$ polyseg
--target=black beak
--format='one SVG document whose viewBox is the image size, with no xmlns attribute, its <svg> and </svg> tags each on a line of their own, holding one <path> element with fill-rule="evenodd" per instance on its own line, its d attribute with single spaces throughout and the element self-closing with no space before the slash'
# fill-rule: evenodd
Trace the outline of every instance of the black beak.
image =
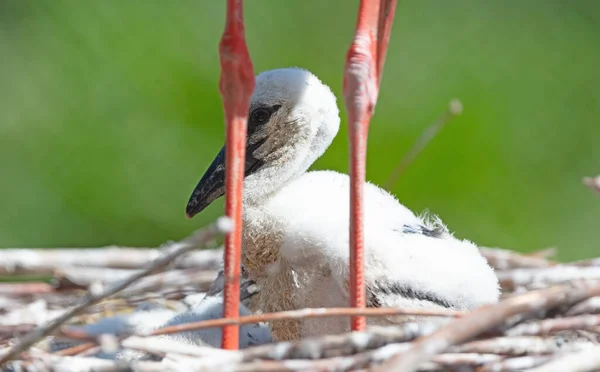
<svg viewBox="0 0 600 372">
<path fill-rule="evenodd" d="M 220 151 L 199 182 L 193 192 L 188 202 L 186 209 L 186 214 L 187 218 L 191 218 L 203 210 L 214 201 L 225 194 L 225 145 Z M 247 138 L 252 139 L 246 143 L 245 169 L 244 176 L 245 178 L 261 168 L 265 164 L 263 160 L 256 158 L 254 153 L 264 144 L 267 138 L 265 134 L 261 134 L 259 130 L 264 124 L 268 122 L 269 118 L 283 106 L 278 104 L 270 107 L 260 106 L 254 109 L 250 115 L 247 131 Z"/>
<path fill-rule="evenodd" d="M 215 200 L 224 195 L 225 191 L 225 145 L 217 155 L 195 188 L 188 202 L 186 209 L 186 214 L 187 218 L 191 218 L 203 210 Z"/>
<path fill-rule="evenodd" d="M 193 192 L 188 202 L 186 209 L 186 215 L 188 219 L 191 218 L 203 210 L 214 201 L 225 194 L 225 145 L 220 151 L 199 182 Z M 244 178 L 261 168 L 264 163 L 263 161 L 254 157 L 253 152 L 263 144 L 264 139 L 252 144 L 247 144 L 246 153 Z"/>
</svg>

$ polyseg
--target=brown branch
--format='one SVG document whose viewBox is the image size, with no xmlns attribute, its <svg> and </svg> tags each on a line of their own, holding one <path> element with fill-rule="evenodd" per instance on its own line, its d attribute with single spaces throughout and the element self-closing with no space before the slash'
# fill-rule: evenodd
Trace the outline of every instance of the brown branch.
<svg viewBox="0 0 600 372">
<path fill-rule="evenodd" d="M 160 335 L 222 326 L 227 325 L 236 325 L 294 319 L 321 318 L 326 317 L 359 316 L 382 316 L 405 315 L 432 316 L 455 317 L 465 315 L 464 312 L 445 309 L 412 309 L 408 310 L 400 308 L 318 308 L 316 309 L 305 309 L 246 316 L 230 319 L 223 318 L 182 324 L 163 328 L 154 331 L 151 335 Z"/>
<path fill-rule="evenodd" d="M 112 286 L 98 293 L 89 291 L 85 299 L 80 305 L 76 306 L 45 326 L 39 328 L 26 335 L 0 359 L 0 365 L 2 365 L 19 354 L 24 351 L 44 337 L 50 334 L 66 322 L 75 316 L 80 314 L 88 307 L 95 304 L 108 297 L 126 288 L 144 277 L 168 266 L 174 259 L 211 241 L 218 235 L 226 231 L 231 224 L 227 218 L 223 217 L 215 223 L 197 232 L 192 236 L 178 243 L 173 243 L 177 247 L 170 252 L 157 258 L 147 268 L 123 281 Z"/>
<path fill-rule="evenodd" d="M 419 154 L 427 145 L 441 130 L 441 129 L 455 117 L 461 114 L 463 109 L 462 104 L 458 99 L 454 99 L 449 104 L 446 110 L 442 116 L 438 118 L 435 122 L 425 129 L 421 135 L 405 155 L 386 181 L 384 187 L 389 190 L 406 169 L 416 158 Z"/>
<path fill-rule="evenodd" d="M 426 361 L 436 354 L 442 352 L 452 346 L 472 339 L 486 331 L 494 329 L 504 325 L 509 321 L 514 321 L 534 316 L 538 316 L 559 305 L 567 305 L 579 302 L 591 296 L 600 295 L 600 283 L 576 282 L 569 286 L 559 286 L 538 291 L 531 292 L 504 300 L 494 305 L 485 306 L 475 310 L 470 314 L 458 319 L 439 329 L 435 332 L 414 342 L 408 351 L 397 355 L 383 365 L 380 370 L 415 371 L 418 365 Z"/>
<path fill-rule="evenodd" d="M 47 283 L 41 282 L 27 282 L 25 283 L 0 283 L 0 295 L 19 296 L 47 293 L 55 292 L 55 288 L 51 285 Z"/>
</svg>

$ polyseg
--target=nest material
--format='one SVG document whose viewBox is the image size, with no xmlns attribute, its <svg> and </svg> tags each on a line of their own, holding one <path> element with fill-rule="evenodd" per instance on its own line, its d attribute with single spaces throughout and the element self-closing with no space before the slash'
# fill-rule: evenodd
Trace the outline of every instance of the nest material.
<svg viewBox="0 0 600 372">
<path fill-rule="evenodd" d="M 468 314 L 448 311 L 446 324 L 423 323 L 372 329 L 366 331 L 251 347 L 240 351 L 229 351 L 199 346 L 181 346 L 156 336 L 124 335 L 97 338 L 68 332 L 62 325 L 91 323 L 103 317 L 130 312 L 142 302 L 152 301 L 178 311 L 182 310 L 182 299 L 191 294 L 209 291 L 219 269 L 222 250 L 191 251 L 198 245 L 211 239 L 215 232 L 211 233 L 158 249 L 137 249 L 125 248 L 8 250 L 0 251 L 0 270 L 14 275 L 25 274 L 53 275 L 54 283 L 0 283 L 0 358 L 11 360 L 4 365 L 5 370 L 26 371 L 169 371 L 227 370 L 232 371 L 362 370 L 427 371 L 600 371 L 600 259 L 563 264 L 550 261 L 551 249 L 526 255 L 495 248 L 481 248 L 481 252 L 495 269 L 503 289 L 503 300 L 496 305 L 479 308 Z M 117 347 L 150 354 L 163 359 L 129 362 L 100 359 L 87 356 L 99 350 Z M 246 323 L 313 316 L 350 314 L 351 310 L 331 309 L 327 310 L 304 310 L 275 314 L 257 315 L 243 319 Z M 84 343 L 53 353 L 49 352 L 44 341 L 51 335 L 76 338 Z M 387 309 L 367 309 L 370 316 L 385 315 Z M 222 325 L 223 321 L 207 321 L 195 328 Z"/>
</svg>

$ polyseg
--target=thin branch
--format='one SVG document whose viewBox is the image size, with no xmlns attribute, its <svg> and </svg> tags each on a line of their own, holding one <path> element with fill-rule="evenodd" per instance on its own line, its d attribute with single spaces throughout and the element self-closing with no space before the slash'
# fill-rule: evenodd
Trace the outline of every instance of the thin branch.
<svg viewBox="0 0 600 372">
<path fill-rule="evenodd" d="M 554 360 L 541 366 L 528 370 L 531 372 L 549 372 L 560 371 L 579 372 L 598 371 L 600 368 L 600 346 L 595 346 L 578 352 L 560 356 Z"/>
<path fill-rule="evenodd" d="M 600 325 L 600 315 L 582 315 L 578 316 L 561 318 L 555 318 L 533 321 L 518 325 L 506 332 L 507 336 L 542 335 L 548 335 L 556 332 L 568 330 L 579 330 Z"/>
<path fill-rule="evenodd" d="M 328 358 L 353 354 L 379 348 L 391 344 L 403 343 L 433 332 L 438 325 L 430 323 L 410 323 L 399 326 L 381 327 L 374 327 L 362 332 L 352 332 L 347 334 L 308 338 L 297 341 L 263 345 L 242 350 L 244 363 L 262 359 L 278 360 L 293 359 L 313 359 Z"/>
<path fill-rule="evenodd" d="M 462 104 L 458 99 L 454 99 L 449 104 L 443 115 L 427 128 L 425 130 L 401 160 L 384 185 L 385 188 L 389 190 L 400 176 L 434 137 L 440 132 L 442 128 L 454 118 L 462 113 L 463 108 Z"/>
<path fill-rule="evenodd" d="M 154 331 L 151 335 L 160 335 L 222 326 L 227 325 L 236 325 L 285 320 L 294 319 L 301 319 L 331 317 L 356 316 L 383 316 L 406 315 L 456 317 L 465 315 L 465 312 L 446 309 L 416 309 L 388 308 L 318 308 L 314 309 L 304 309 L 246 316 L 228 319 L 224 318 L 188 323 L 162 328 Z"/>
<path fill-rule="evenodd" d="M 168 266 L 176 258 L 213 240 L 219 235 L 227 231 L 231 226 L 230 221 L 225 217 L 221 217 L 217 222 L 197 232 L 193 236 L 175 244 L 177 248 L 165 255 L 157 258 L 152 264 L 142 271 L 132 276 L 125 280 L 97 293 L 90 291 L 84 301 L 50 323 L 33 331 L 25 336 L 0 359 L 0 366 L 30 347 L 44 337 L 50 334 L 66 322 L 75 316 L 80 314 L 88 307 L 95 304 L 108 297 L 126 288 L 144 277 Z"/>
<path fill-rule="evenodd" d="M 499 280 L 502 288 L 513 290 L 517 288 L 537 289 L 570 282 L 577 280 L 600 280 L 600 267 L 576 267 L 565 265 L 560 265 L 547 268 L 525 268 L 499 272 L 497 274 Z"/>
<path fill-rule="evenodd" d="M 137 269 L 142 269 L 155 259 L 173 249 L 170 244 L 159 248 L 125 247 L 112 246 L 92 248 L 6 248 L 0 249 L 0 275 L 53 275 L 56 270 L 79 267 L 92 268 Z M 174 268 L 180 269 L 195 268 L 205 270 L 218 270 L 223 256 L 222 248 L 191 252 L 183 259 L 176 260 L 173 264 Z"/>
<path fill-rule="evenodd" d="M 484 247 L 480 247 L 479 251 L 493 268 L 497 270 L 505 270 L 517 268 L 545 268 L 553 265 L 553 263 L 544 258 L 523 254 L 504 249 Z"/>
</svg>

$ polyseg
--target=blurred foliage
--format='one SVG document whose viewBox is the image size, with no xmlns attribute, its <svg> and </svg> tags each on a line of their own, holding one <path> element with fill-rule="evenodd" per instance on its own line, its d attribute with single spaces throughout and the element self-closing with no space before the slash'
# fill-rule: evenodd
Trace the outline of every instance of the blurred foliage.
<svg viewBox="0 0 600 372">
<path fill-rule="evenodd" d="M 219 75 L 217 48 L 224 23 L 224 1 L 193 0 L 159 1 L 1 0 L 0 5 L 0 211 L 0 246 L 93 246 L 111 244 L 150 246 L 183 236 L 222 213 L 223 199 L 189 222 L 183 210 L 192 189 L 224 141 L 222 108 L 217 86 Z M 450 123 L 430 144 L 395 185 L 393 191 L 411 210 L 438 213 L 456 234 L 482 244 L 527 251 L 557 245 L 562 259 L 573 259 L 600 254 L 600 200 L 580 184 L 582 176 L 600 174 L 600 2 L 579 0 L 477 1 L 410 1 L 399 1 L 381 92 L 369 139 L 368 179 L 381 185 L 421 132 L 443 112 L 451 98 L 460 98 L 465 106 L 464 114 Z M 358 1 L 336 0 L 284 1 L 251 0 L 245 6 L 248 41 L 256 72 L 279 67 L 300 66 L 311 70 L 334 89 L 341 105 L 342 67 L 355 24 Z M 347 129 L 345 122 L 333 146 L 314 166 L 347 172 Z"/>
</svg>

